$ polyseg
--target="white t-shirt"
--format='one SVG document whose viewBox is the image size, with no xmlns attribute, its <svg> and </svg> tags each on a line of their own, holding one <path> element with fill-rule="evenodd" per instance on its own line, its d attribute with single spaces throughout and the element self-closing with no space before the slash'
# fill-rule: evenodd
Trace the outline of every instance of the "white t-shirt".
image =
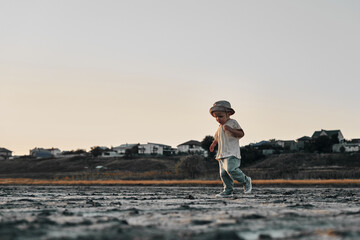
<svg viewBox="0 0 360 240">
<path fill-rule="evenodd" d="M 215 135 L 214 139 L 218 141 L 218 149 L 216 157 L 218 159 L 233 156 L 237 158 L 241 159 L 239 142 L 239 138 L 234 137 L 229 131 L 224 131 L 223 127 L 224 126 L 220 125 L 215 134 Z M 229 119 L 224 125 L 227 125 L 235 129 L 242 129 L 237 121 L 233 119 Z"/>
</svg>

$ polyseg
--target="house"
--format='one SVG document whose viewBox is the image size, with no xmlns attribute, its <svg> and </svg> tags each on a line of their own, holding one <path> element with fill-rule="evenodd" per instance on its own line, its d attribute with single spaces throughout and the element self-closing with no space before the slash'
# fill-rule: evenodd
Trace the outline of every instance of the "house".
<svg viewBox="0 0 360 240">
<path fill-rule="evenodd" d="M 107 158 L 112 157 L 121 157 L 125 155 L 123 154 L 121 154 L 116 151 L 108 150 L 110 151 L 106 151 L 102 152 L 101 157 Z"/>
<path fill-rule="evenodd" d="M 138 147 L 138 154 L 147 155 L 170 155 L 174 153 L 174 150 L 170 147 L 172 146 L 162 144 L 152 143 L 149 143 L 145 144 L 140 144 Z"/>
<path fill-rule="evenodd" d="M 306 145 L 309 144 L 310 144 L 310 143 L 312 139 L 313 138 L 306 136 L 302 136 L 304 137 L 299 138 L 295 141 L 297 141 L 297 144 L 298 150 L 304 150 Z"/>
<path fill-rule="evenodd" d="M 259 142 L 255 143 L 251 143 L 250 146 L 255 147 L 253 148 L 259 151 L 264 155 L 271 155 L 275 153 L 280 151 L 280 145 L 277 144 L 276 140 L 272 139 L 273 140 L 267 141 L 263 140 Z"/>
<path fill-rule="evenodd" d="M 177 148 L 178 153 L 199 153 L 204 154 L 206 152 L 201 146 L 201 142 L 195 140 L 191 140 L 184 143 L 178 145 Z"/>
<path fill-rule="evenodd" d="M 48 158 L 53 157 L 53 156 L 49 150 L 42 148 L 35 148 L 31 150 L 30 151 L 30 156 L 38 158 Z"/>
<path fill-rule="evenodd" d="M 315 131 L 311 137 L 312 139 L 317 138 L 321 136 L 326 136 L 330 138 L 330 139 L 334 137 L 335 135 L 339 142 L 340 143 L 344 142 L 344 137 L 340 130 L 323 130 L 323 129 L 320 131 Z"/>
<path fill-rule="evenodd" d="M 360 139 L 351 139 L 350 143 L 356 143 L 360 144 Z"/>
<path fill-rule="evenodd" d="M 5 148 L 0 148 L 0 160 L 3 159 L 9 159 L 12 155 L 12 151 L 9 150 Z"/>
<path fill-rule="evenodd" d="M 332 151 L 335 152 L 360 152 L 360 144 L 358 143 L 341 143 L 337 144 L 334 144 L 332 147 Z"/>
<path fill-rule="evenodd" d="M 47 158 L 56 157 L 60 155 L 61 153 L 60 149 L 56 148 L 45 149 L 43 148 L 35 148 L 31 150 L 30 151 L 30 156 L 32 156 L 38 158 Z"/>
<path fill-rule="evenodd" d="M 139 146 L 139 144 L 126 144 L 128 143 L 115 147 L 113 147 L 112 150 L 117 152 L 119 154 L 125 155 L 126 151 L 126 150 L 130 150 L 137 146 Z"/>
<path fill-rule="evenodd" d="M 252 146 L 256 148 L 258 148 L 264 146 L 270 146 L 273 144 L 269 141 L 262 140 L 262 141 L 255 143 L 251 143 L 250 146 Z"/>
<path fill-rule="evenodd" d="M 276 144 L 280 146 L 286 151 L 292 151 L 290 152 L 296 151 L 298 150 L 298 146 L 296 142 L 293 140 L 278 140 L 277 139 Z"/>
<path fill-rule="evenodd" d="M 50 149 L 46 149 L 49 150 L 51 154 L 55 157 L 59 156 L 59 155 L 62 153 L 60 149 L 56 148 L 52 148 Z"/>
</svg>

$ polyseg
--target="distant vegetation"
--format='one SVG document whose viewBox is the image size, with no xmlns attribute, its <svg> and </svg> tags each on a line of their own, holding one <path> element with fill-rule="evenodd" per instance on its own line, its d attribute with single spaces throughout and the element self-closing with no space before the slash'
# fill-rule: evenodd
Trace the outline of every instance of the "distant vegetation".
<svg viewBox="0 0 360 240">
<path fill-rule="evenodd" d="M 101 158 L 89 156 L 82 156 L 42 159 L 27 158 L 0 161 L 0 178 L 26 178 L 47 179 L 70 180 L 96 180 L 100 179 L 113 180 L 151 180 L 156 179 L 160 180 L 185 179 L 194 179 L 215 180 L 219 179 L 218 168 L 218 163 L 215 159 L 198 155 L 190 155 L 186 156 L 155 157 L 149 156 L 145 157 L 135 156 L 131 158 Z M 355 153 L 351 154 L 347 153 L 283 153 L 266 156 L 261 155 L 256 149 L 245 147 L 242 151 L 243 155 L 241 169 L 248 175 L 255 179 L 360 179 L 360 153 Z"/>
<path fill-rule="evenodd" d="M 322 153 L 331 153 L 332 151 L 332 146 L 335 144 L 339 143 L 339 141 L 336 135 L 333 135 L 331 138 L 327 136 L 321 136 L 311 140 L 309 143 L 305 144 L 304 149 L 305 152 L 309 152 L 311 153 L 315 152 Z"/>
<path fill-rule="evenodd" d="M 185 178 L 189 178 L 193 179 L 197 177 L 199 177 L 203 175 L 206 168 L 205 162 L 203 157 L 199 155 L 191 155 L 189 156 L 183 157 L 176 163 L 175 167 L 175 171 L 177 175 L 182 177 Z"/>
<path fill-rule="evenodd" d="M 154 180 L 195 179 L 214 180 L 219 179 L 218 168 L 218 163 L 215 159 L 215 153 L 208 150 L 213 140 L 213 136 L 206 136 L 201 143 L 202 147 L 207 150 L 207 158 L 196 153 L 184 155 L 159 156 L 145 156 L 137 154 L 138 148 L 128 149 L 123 157 L 100 158 L 105 149 L 100 147 L 93 147 L 89 154 L 84 150 L 71 151 L 58 158 L 37 159 L 33 157 L 24 157 L 11 160 L 0 160 L 0 178 L 26 178 L 68 180 Z M 331 139 L 325 136 L 314 139 L 306 144 L 302 152 L 292 152 L 277 145 L 270 145 L 264 144 L 259 146 L 248 145 L 241 148 L 241 169 L 254 179 L 360 179 L 360 153 L 331 153 L 331 147 L 337 139 Z M 265 156 L 262 151 L 271 147 L 274 151 L 273 155 Z"/>
</svg>

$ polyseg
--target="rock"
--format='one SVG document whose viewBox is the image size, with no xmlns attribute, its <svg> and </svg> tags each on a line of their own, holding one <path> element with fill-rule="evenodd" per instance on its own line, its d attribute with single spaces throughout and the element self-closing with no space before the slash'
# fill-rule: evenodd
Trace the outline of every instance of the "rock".
<svg viewBox="0 0 360 240">
<path fill-rule="evenodd" d="M 190 195 L 188 195 L 184 198 L 187 199 L 194 200 L 195 198 L 195 197 L 189 194 Z"/>
</svg>

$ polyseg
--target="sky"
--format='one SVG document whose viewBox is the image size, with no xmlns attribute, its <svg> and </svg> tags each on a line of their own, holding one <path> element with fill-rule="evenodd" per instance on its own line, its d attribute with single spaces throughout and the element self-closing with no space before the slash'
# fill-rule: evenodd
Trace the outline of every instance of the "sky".
<svg viewBox="0 0 360 240">
<path fill-rule="evenodd" d="M 0 5 L 0 146 L 13 151 L 13 155 L 29 154 L 29 150 L 36 147 L 49 148 L 54 147 L 63 150 L 89 149 L 94 146 L 114 147 L 126 143 L 161 143 L 174 147 L 189 140 L 202 141 L 205 136 L 214 134 L 219 125 L 209 113 L 209 109 L 216 100 L 228 100 L 236 112 L 232 118 L 238 121 L 246 134 L 240 141 L 241 146 L 269 139 L 294 140 L 303 136 L 311 136 L 315 130 L 341 130 L 346 139 L 360 138 L 360 93 L 360 1 L 354 0 L 271 0 L 248 1 L 198 0 L 122 0 L 51 0 L 13 1 L 1 0 Z"/>
</svg>

